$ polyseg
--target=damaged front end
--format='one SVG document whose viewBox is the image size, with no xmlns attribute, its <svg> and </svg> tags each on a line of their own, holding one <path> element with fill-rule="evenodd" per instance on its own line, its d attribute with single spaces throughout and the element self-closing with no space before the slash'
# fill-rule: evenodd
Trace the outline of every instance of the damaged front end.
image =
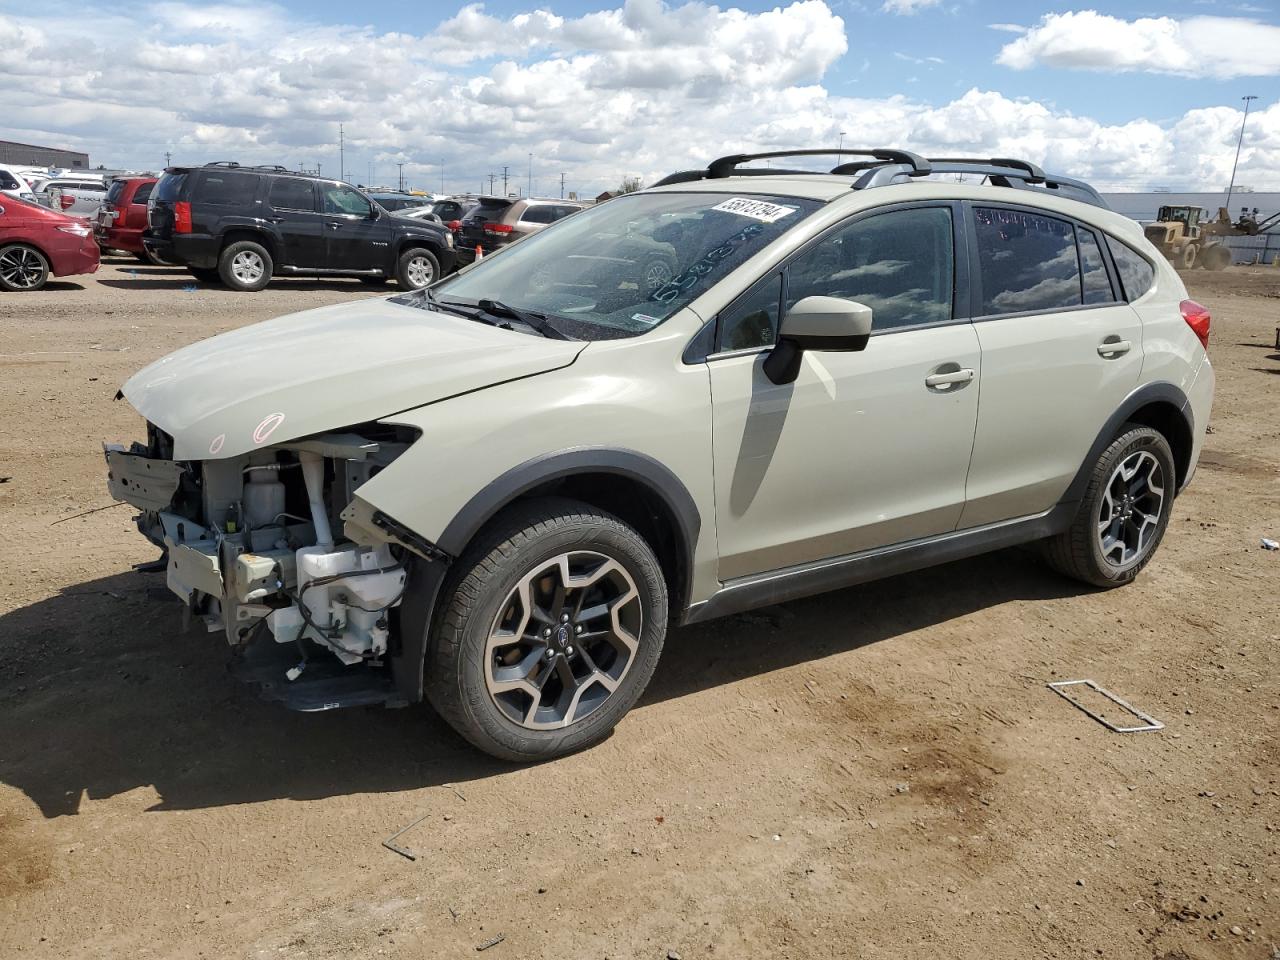
<svg viewBox="0 0 1280 960">
<path fill-rule="evenodd" d="M 173 438 L 151 423 L 146 444 L 105 446 L 110 495 L 138 508 L 137 528 L 162 550 L 167 586 L 211 632 L 224 631 L 229 643 L 241 651 L 235 670 L 241 677 L 261 683 L 267 695 L 297 709 L 317 710 L 362 703 L 402 704 L 407 698 L 397 687 L 387 662 L 395 655 L 397 612 L 410 577 L 414 554 L 384 530 L 348 523 L 335 533 L 344 509 L 351 504 L 356 490 L 405 451 L 417 437 L 405 428 L 377 423 L 295 439 L 235 456 L 198 461 L 175 461 Z"/>
</svg>

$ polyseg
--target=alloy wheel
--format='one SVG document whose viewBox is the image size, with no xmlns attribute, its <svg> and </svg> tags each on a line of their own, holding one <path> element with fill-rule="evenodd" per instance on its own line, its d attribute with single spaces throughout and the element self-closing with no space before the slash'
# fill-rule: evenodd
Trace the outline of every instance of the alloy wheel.
<svg viewBox="0 0 1280 960">
<path fill-rule="evenodd" d="M 231 263 L 231 269 L 234 277 L 240 282 L 247 285 L 255 283 L 264 275 L 265 265 L 261 256 L 252 250 L 243 250 L 235 255 Z"/>
<path fill-rule="evenodd" d="M 1129 455 L 1116 466 L 1103 492 L 1097 523 L 1097 536 L 1102 556 L 1110 566 L 1124 567 L 1136 562 L 1151 548 L 1158 530 L 1165 499 L 1165 480 L 1160 462 L 1151 452 L 1140 450 Z"/>
<path fill-rule="evenodd" d="M 415 287 L 424 287 L 430 284 L 434 278 L 434 272 L 431 262 L 425 257 L 418 256 L 410 259 L 406 267 L 406 274 L 411 284 Z"/>
<path fill-rule="evenodd" d="M 616 561 L 595 551 L 572 551 L 542 562 L 522 577 L 506 597 L 489 632 L 485 654 L 485 681 L 490 696 L 504 716 L 528 730 L 565 728 L 590 716 L 614 694 L 635 662 L 642 626 L 642 602 L 633 577 Z"/>
<path fill-rule="evenodd" d="M 45 272 L 45 264 L 39 254 L 28 248 L 14 246 L 0 255 L 0 277 L 9 285 L 16 289 L 32 289 L 38 285 Z"/>
</svg>

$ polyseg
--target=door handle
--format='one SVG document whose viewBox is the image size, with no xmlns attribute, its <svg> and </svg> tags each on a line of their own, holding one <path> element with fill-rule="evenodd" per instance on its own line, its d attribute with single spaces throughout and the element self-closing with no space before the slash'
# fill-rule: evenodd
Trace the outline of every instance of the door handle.
<svg viewBox="0 0 1280 960">
<path fill-rule="evenodd" d="M 1132 346 L 1130 341 L 1121 339 L 1118 335 L 1111 335 L 1102 341 L 1097 348 L 1097 353 L 1105 359 L 1111 359 L 1119 357 L 1129 352 Z"/>
<path fill-rule="evenodd" d="M 972 368 L 958 368 L 953 370 L 931 374 L 925 378 L 925 385 L 930 388 L 948 388 L 953 385 L 961 385 L 974 380 L 975 372 Z"/>
<path fill-rule="evenodd" d="M 336 230 L 340 229 L 342 225 L 341 222 L 329 221 L 325 223 L 329 229 Z"/>
</svg>

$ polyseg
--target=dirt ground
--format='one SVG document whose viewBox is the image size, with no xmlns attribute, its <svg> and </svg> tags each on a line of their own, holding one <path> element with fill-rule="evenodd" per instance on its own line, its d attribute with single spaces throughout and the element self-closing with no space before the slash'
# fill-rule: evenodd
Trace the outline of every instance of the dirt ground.
<svg viewBox="0 0 1280 960">
<path fill-rule="evenodd" d="M 426 707 L 297 715 L 263 702 L 224 672 L 229 652 L 218 635 L 181 634 L 178 605 L 148 598 L 163 578 L 129 570 L 154 556 L 122 507 L 67 519 L 108 502 L 99 443 L 141 437 L 141 422 L 113 393 L 135 369 L 187 342 L 285 312 L 370 295 L 355 281 L 283 281 L 256 295 L 195 287 L 178 271 L 110 259 L 97 276 L 57 282 L 38 294 L 0 296 L 0 814 L 0 957 L 435 958 L 472 956 L 486 940 L 504 937 L 484 958 L 842 957 L 886 958 L 1273 958 L 1280 943 L 1280 554 L 1260 549 L 1261 536 L 1280 537 L 1280 352 L 1280 270 L 1257 268 L 1188 276 L 1192 294 L 1213 309 L 1218 394 L 1203 460 L 1156 559 L 1132 587 L 1095 593 L 1051 574 L 1025 553 L 1013 550 L 673 633 L 648 695 L 606 743 L 579 756 L 521 769 L 470 750 Z M 1045 688 L 1046 680 L 1091 677 L 1168 724 L 1160 733 L 1112 734 Z M 419 856 L 410 862 L 379 842 L 422 817 L 399 841 Z"/>
</svg>

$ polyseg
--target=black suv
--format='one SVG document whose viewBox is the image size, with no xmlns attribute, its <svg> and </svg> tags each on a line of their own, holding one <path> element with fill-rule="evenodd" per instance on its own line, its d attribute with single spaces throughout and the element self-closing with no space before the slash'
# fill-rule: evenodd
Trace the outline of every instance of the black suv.
<svg viewBox="0 0 1280 960">
<path fill-rule="evenodd" d="M 219 280 L 235 290 L 259 290 L 275 275 L 323 275 L 354 276 L 374 285 L 392 277 L 405 289 L 424 287 L 449 272 L 456 262 L 452 232 L 436 224 L 393 216 L 352 185 L 275 167 L 246 166 L 221 161 L 198 167 L 168 167 L 152 193 L 143 241 L 146 249 L 166 261 L 185 265 L 196 278 L 207 283 Z"/>
</svg>

